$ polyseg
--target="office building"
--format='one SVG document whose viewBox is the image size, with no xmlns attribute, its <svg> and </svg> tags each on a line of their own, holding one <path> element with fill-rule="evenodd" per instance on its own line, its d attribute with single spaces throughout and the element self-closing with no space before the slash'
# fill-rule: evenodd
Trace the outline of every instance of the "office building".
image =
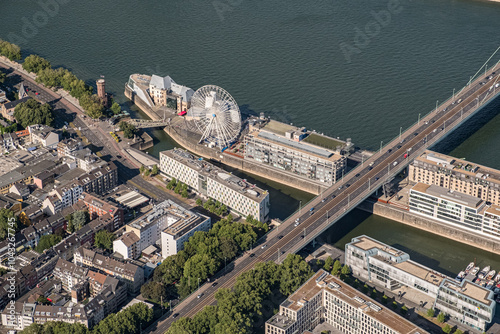
<svg viewBox="0 0 500 334">
<path fill-rule="evenodd" d="M 409 178 L 411 182 L 418 182 L 426 184 L 439 186 L 455 192 L 459 192 L 471 196 L 480 198 L 484 201 L 495 205 L 500 206 L 500 171 L 460 159 L 455 158 L 435 152 L 430 151 L 426 151 L 412 162 L 409 167 Z"/>
<path fill-rule="evenodd" d="M 306 178 L 330 185 L 336 182 L 341 178 L 346 166 L 347 159 L 337 151 L 335 151 L 314 145 L 303 140 L 309 135 L 304 128 L 300 129 L 292 126 L 271 120 L 264 127 L 250 126 L 250 130 L 244 139 L 244 158 L 281 169 Z M 325 140 L 330 139 L 324 136 Z M 315 133 L 314 136 L 320 136 Z"/>
<path fill-rule="evenodd" d="M 177 112 L 186 111 L 190 106 L 191 98 L 195 92 L 191 88 L 175 83 L 170 76 L 162 77 L 156 75 L 152 75 L 149 84 L 149 94 L 155 105 L 156 106 L 166 106 L 172 109 L 176 109 Z"/>
<path fill-rule="evenodd" d="M 366 296 L 362 295 L 360 292 L 321 269 L 281 304 L 279 312 L 266 322 L 265 329 L 265 334 L 289 334 L 302 333 L 306 331 L 312 331 L 318 324 L 326 322 L 335 330 L 351 334 L 423 334 L 427 332 Z"/>
<path fill-rule="evenodd" d="M 163 174 L 187 184 L 190 188 L 204 196 L 211 198 L 225 205 L 232 211 L 244 217 L 251 215 L 260 221 L 265 222 L 269 219 L 269 193 L 265 190 L 259 188 L 243 179 L 241 179 L 181 149 L 174 149 L 172 150 L 160 152 L 160 169 Z"/>
<path fill-rule="evenodd" d="M 353 239 L 345 247 L 345 263 L 350 266 L 354 276 L 359 278 L 363 281 L 369 281 L 388 290 L 392 290 L 402 287 L 411 288 L 413 292 L 422 294 L 422 299 L 429 298 L 433 300 L 433 304 L 426 307 L 434 308 L 448 315 L 455 320 L 474 329 L 485 331 L 495 314 L 496 303 L 494 299 L 493 291 L 466 280 L 459 282 L 445 275 L 412 261 L 408 254 L 364 235 Z"/>
</svg>

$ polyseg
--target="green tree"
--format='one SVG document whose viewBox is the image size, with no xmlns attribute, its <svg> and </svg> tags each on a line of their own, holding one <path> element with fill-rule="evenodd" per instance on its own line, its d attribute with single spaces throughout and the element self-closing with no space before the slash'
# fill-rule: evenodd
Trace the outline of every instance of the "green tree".
<svg viewBox="0 0 500 334">
<path fill-rule="evenodd" d="M 159 172 L 158 166 L 156 165 L 157 164 L 153 165 L 151 173 L 151 176 L 154 176 L 158 174 Z"/>
<path fill-rule="evenodd" d="M 437 317 L 437 321 L 440 323 L 444 323 L 445 321 L 445 314 L 441 312 L 442 313 L 439 313 Z"/>
<path fill-rule="evenodd" d="M 407 309 L 406 305 L 403 305 L 401 309 L 401 313 L 404 315 L 406 315 L 408 311 L 408 307 Z"/>
<path fill-rule="evenodd" d="M 51 234 L 53 235 L 44 235 L 40 238 L 36 247 L 35 248 L 36 252 L 43 253 L 44 250 L 48 249 L 53 246 L 60 242 L 63 238 L 61 236 L 55 235 Z"/>
<path fill-rule="evenodd" d="M 116 238 L 116 236 L 112 233 L 106 230 L 101 230 L 96 233 L 94 242 L 94 246 L 99 248 L 104 249 L 111 251 L 113 250 L 113 242 Z"/>
<path fill-rule="evenodd" d="M 113 114 L 117 115 L 121 113 L 122 111 L 120 105 L 118 103 L 114 102 L 111 107 L 110 109 L 113 113 Z"/>
<path fill-rule="evenodd" d="M 72 220 L 76 231 L 80 230 L 80 229 L 90 221 L 90 218 L 88 212 L 85 210 L 78 210 L 80 211 L 75 211 L 72 216 L 73 219 Z"/>
<path fill-rule="evenodd" d="M 196 201 L 196 205 L 201 206 L 203 205 L 203 201 L 199 198 L 197 198 Z"/>
<path fill-rule="evenodd" d="M 384 294 L 382 297 L 382 302 L 384 305 L 387 304 L 388 300 L 388 296 Z"/>
<path fill-rule="evenodd" d="M 72 214 L 68 214 L 65 218 L 67 222 L 67 226 L 66 231 L 71 234 L 72 233 L 76 230 L 75 229 L 73 222 L 73 218 Z"/>
<path fill-rule="evenodd" d="M 175 178 L 172 178 L 168 183 L 166 187 L 167 187 L 167 189 L 171 190 L 175 188 L 177 184 L 177 182 Z"/>
<path fill-rule="evenodd" d="M 182 182 L 178 182 L 175 187 L 174 192 L 178 194 L 180 194 L 182 190 Z"/>
<path fill-rule="evenodd" d="M 137 132 L 137 130 L 135 126 L 124 121 L 121 121 L 119 125 L 120 131 L 123 131 L 123 134 L 125 138 L 133 138 L 135 133 Z"/>
<path fill-rule="evenodd" d="M 464 334 L 462 333 L 464 332 L 459 329 L 458 329 L 453 333 L 456 334 Z"/>
<path fill-rule="evenodd" d="M 39 124 L 51 125 L 54 120 L 52 107 L 48 104 L 41 104 L 33 99 L 29 99 L 28 101 L 20 103 L 15 107 L 14 112 L 14 116 L 16 120 L 21 126 L 25 128 L 30 125 Z"/>
<path fill-rule="evenodd" d="M 150 281 L 141 287 L 141 295 L 146 298 L 151 300 L 157 303 L 161 302 L 161 299 L 166 300 L 167 296 L 167 290 L 164 288 L 163 283 L 159 282 Z"/>
<path fill-rule="evenodd" d="M 374 288 L 371 293 L 371 297 L 372 299 L 376 299 L 378 295 L 378 293 L 376 289 Z"/>
<path fill-rule="evenodd" d="M 139 169 L 141 174 L 143 174 L 146 169 L 144 165 L 141 165 Z"/>
<path fill-rule="evenodd" d="M 97 119 L 103 116 L 104 108 L 99 97 L 97 95 L 93 94 L 92 95 L 88 94 L 83 94 L 79 99 L 79 103 L 80 105 L 85 111 L 87 115 L 88 116 L 93 119 Z"/>
<path fill-rule="evenodd" d="M 442 329 L 443 332 L 447 334 L 451 333 L 452 329 L 449 324 L 446 324 Z"/>
<path fill-rule="evenodd" d="M 49 301 L 48 300 L 45 296 L 41 296 L 37 298 L 37 303 L 43 305 L 51 305 L 51 302 Z"/>
<path fill-rule="evenodd" d="M 344 265 L 341 270 L 341 274 L 345 277 L 349 275 L 350 275 L 351 272 L 349 267 L 348 265 Z"/>
<path fill-rule="evenodd" d="M 15 215 L 10 209 L 2 208 L 0 210 L 0 241 L 12 236 L 21 228 L 18 225 L 18 219 Z"/>
<path fill-rule="evenodd" d="M 187 198 L 189 196 L 188 191 L 184 189 L 183 191 L 182 189 L 181 195 L 183 198 Z"/>
<path fill-rule="evenodd" d="M 393 301 L 392 305 L 393 309 L 396 309 L 398 306 L 397 302 L 395 301 Z"/>
<path fill-rule="evenodd" d="M 23 69 L 27 71 L 28 72 L 38 73 L 43 70 L 49 68 L 50 70 L 51 66 L 51 65 L 49 61 L 37 55 L 32 54 L 25 58 L 25 59 L 22 65 Z"/>
<path fill-rule="evenodd" d="M 312 271 L 308 264 L 304 261 L 302 257 L 296 254 L 289 254 L 282 264 L 281 269 L 280 275 L 281 279 L 280 286 L 280 292 L 287 296 L 299 288 L 307 279 L 313 275 Z"/>
<path fill-rule="evenodd" d="M 148 168 L 147 167 L 144 173 L 144 176 L 148 177 L 149 175 L 150 177 L 151 172 L 152 171 Z"/>
<path fill-rule="evenodd" d="M 330 256 L 326 258 L 323 268 L 325 270 L 328 272 L 330 272 L 332 270 L 334 263 L 334 261 Z"/>
<path fill-rule="evenodd" d="M 17 60 L 21 60 L 21 51 L 20 47 L 14 44 L 5 41 L 0 39 L 0 55 L 7 57 L 9 60 L 13 61 Z"/>
<path fill-rule="evenodd" d="M 434 317 L 435 315 L 435 311 L 432 307 L 431 309 L 428 309 L 427 314 L 428 317 Z"/>
<path fill-rule="evenodd" d="M 340 261 L 338 259 L 334 262 L 333 267 L 333 268 L 331 272 L 333 275 L 337 275 L 337 276 L 339 275 L 342 268 Z"/>
</svg>

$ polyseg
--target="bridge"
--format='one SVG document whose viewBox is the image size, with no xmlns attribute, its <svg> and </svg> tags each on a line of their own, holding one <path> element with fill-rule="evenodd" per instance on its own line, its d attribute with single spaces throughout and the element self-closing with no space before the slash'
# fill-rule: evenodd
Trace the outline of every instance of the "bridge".
<svg viewBox="0 0 500 334">
<path fill-rule="evenodd" d="M 218 288 L 232 288 L 239 274 L 253 268 L 258 262 L 273 261 L 280 262 L 290 253 L 296 253 L 357 206 L 385 183 L 406 168 L 413 159 L 445 137 L 489 102 L 500 94 L 500 60 L 489 71 L 485 66 L 500 48 L 490 58 L 459 92 L 421 118 L 409 128 L 387 144 L 343 178 L 342 182 L 337 183 L 293 214 L 279 227 L 274 229 L 262 238 L 256 247 L 235 260 L 230 266 L 231 270 L 227 273 L 223 270 L 211 279 L 217 281 L 217 285 L 206 284 L 175 307 L 173 312 L 167 314 L 158 322 L 148 328 L 147 333 L 164 334 L 174 320 L 172 313 L 182 317 L 192 317 L 205 306 L 216 304 L 215 293 Z M 299 225 L 294 227 L 296 219 L 299 219 Z M 200 299 L 196 296 L 202 293 Z"/>
<path fill-rule="evenodd" d="M 166 118 L 168 119 L 155 121 L 154 120 L 134 119 L 130 119 L 126 121 L 128 123 L 135 126 L 136 128 L 141 129 L 150 128 L 163 127 L 167 126 L 170 122 L 170 118 Z"/>
</svg>

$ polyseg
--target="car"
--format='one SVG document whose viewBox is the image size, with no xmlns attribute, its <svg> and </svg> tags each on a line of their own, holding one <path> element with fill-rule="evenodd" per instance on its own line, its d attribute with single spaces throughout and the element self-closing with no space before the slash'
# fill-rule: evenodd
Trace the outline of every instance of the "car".
<svg viewBox="0 0 500 334">
<path fill-rule="evenodd" d="M 115 157 L 117 157 L 117 159 L 122 159 L 122 156 L 119 155 Z"/>
<path fill-rule="evenodd" d="M 429 121 L 426 121 L 425 124 L 428 125 L 429 123 Z"/>
<path fill-rule="evenodd" d="M 438 129 L 434 129 L 433 132 L 435 133 L 437 130 Z"/>
<path fill-rule="evenodd" d="M 299 222 L 300 221 L 300 217 L 296 219 L 295 222 Z"/>
<path fill-rule="evenodd" d="M 418 134 L 418 132 L 415 132 L 414 135 L 417 136 Z"/>
<path fill-rule="evenodd" d="M 212 287 L 214 287 L 219 283 L 215 282 L 213 284 L 212 282 Z"/>
<path fill-rule="evenodd" d="M 398 163 L 396 160 L 393 164 L 393 166 L 396 166 Z"/>
<path fill-rule="evenodd" d="M 332 198 L 333 200 L 336 196 L 337 195 L 332 195 L 331 199 Z"/>
<path fill-rule="evenodd" d="M 263 249 L 267 247 L 267 244 L 265 244 L 261 246 L 261 249 Z"/>
<path fill-rule="evenodd" d="M 281 235 L 279 236 L 278 237 L 279 240 L 283 238 L 283 235 Z"/>
<path fill-rule="evenodd" d="M 462 101 L 462 99 L 459 99 L 457 102 L 457 104 L 460 104 Z"/>
<path fill-rule="evenodd" d="M 390 149 L 386 152 L 388 153 L 392 152 L 392 149 Z"/>
<path fill-rule="evenodd" d="M 342 189 L 342 186 L 341 186 L 337 189 L 340 190 Z"/>
<path fill-rule="evenodd" d="M 497 88 L 500 87 L 500 83 L 498 83 L 494 86 Z"/>
<path fill-rule="evenodd" d="M 253 257 L 256 255 L 253 253 L 252 253 L 248 256 Z"/>
<path fill-rule="evenodd" d="M 174 319 L 178 317 L 179 315 L 179 313 L 175 313 L 175 315 L 174 313 L 172 317 L 174 318 Z"/>
<path fill-rule="evenodd" d="M 327 198 L 322 199 L 322 203 L 323 203 L 327 200 L 326 199 Z"/>
<path fill-rule="evenodd" d="M 303 235 L 301 235 L 301 239 L 304 239 L 306 237 Z"/>
<path fill-rule="evenodd" d="M 398 144 L 397 149 L 399 149 L 403 146 L 399 145 Z"/>
<path fill-rule="evenodd" d="M 202 297 L 203 295 L 203 293 L 201 293 L 197 295 L 197 297 L 198 299 Z"/>
<path fill-rule="evenodd" d="M 345 186 L 346 188 L 350 187 L 350 184 L 346 184 Z"/>
<path fill-rule="evenodd" d="M 375 179 L 376 181 L 379 180 L 379 177 L 376 177 Z"/>
<path fill-rule="evenodd" d="M 300 224 L 298 221 L 293 225 L 296 227 Z"/>
<path fill-rule="evenodd" d="M 360 175 L 360 173 L 358 173 L 354 176 L 357 177 L 361 176 Z"/>
</svg>

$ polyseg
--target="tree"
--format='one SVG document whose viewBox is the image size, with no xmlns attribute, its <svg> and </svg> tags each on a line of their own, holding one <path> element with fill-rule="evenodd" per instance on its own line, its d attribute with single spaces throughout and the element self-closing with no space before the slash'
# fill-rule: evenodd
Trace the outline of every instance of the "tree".
<svg viewBox="0 0 500 334">
<path fill-rule="evenodd" d="M 137 130 L 135 126 L 124 121 L 121 121 L 119 125 L 120 131 L 123 131 L 123 134 L 125 138 L 133 138 L 135 133 L 137 132 Z"/>
<path fill-rule="evenodd" d="M 378 294 L 377 290 L 374 288 L 371 293 L 371 297 L 372 299 L 376 299 Z"/>
<path fill-rule="evenodd" d="M 120 105 L 118 103 L 114 102 L 111 107 L 110 109 L 113 113 L 113 114 L 117 115 L 121 113 L 122 110 L 121 109 Z"/>
<path fill-rule="evenodd" d="M 451 333 L 452 328 L 451 328 L 449 324 L 446 324 L 442 329 L 443 332 L 447 334 Z"/>
<path fill-rule="evenodd" d="M 459 329 L 458 329 L 453 333 L 456 334 L 464 334 L 462 333 L 464 332 Z"/>
<path fill-rule="evenodd" d="M 0 71 L 0 84 L 3 84 L 4 83 L 7 76 L 6 75 L 4 72 Z"/>
<path fill-rule="evenodd" d="M 14 235 L 20 228 L 18 225 L 18 220 L 13 211 L 9 209 L 3 208 L 0 211 L 0 241 L 4 240 L 8 237 L 14 236 Z"/>
<path fill-rule="evenodd" d="M 325 261 L 323 268 L 325 270 L 328 272 L 330 272 L 333 266 L 334 262 L 334 261 L 329 255 Z"/>
<path fill-rule="evenodd" d="M 334 262 L 333 267 L 333 268 L 331 272 L 334 275 L 339 275 L 340 272 L 342 268 L 340 261 L 338 259 Z"/>
<path fill-rule="evenodd" d="M 408 311 L 408 307 L 407 309 L 406 305 L 403 305 L 401 309 L 401 313 L 404 315 L 406 315 Z"/>
<path fill-rule="evenodd" d="M 384 294 L 382 297 L 382 302 L 384 305 L 387 304 L 388 300 L 388 296 Z"/>
<path fill-rule="evenodd" d="M 147 167 L 144 173 L 145 178 L 146 177 L 150 176 L 151 172 L 152 171 L 148 168 Z"/>
<path fill-rule="evenodd" d="M 52 107 L 48 104 L 41 104 L 33 99 L 29 99 L 28 101 L 20 103 L 15 107 L 14 112 L 14 116 L 16 120 L 21 126 L 25 128 L 30 125 L 39 124 L 51 125 L 54 120 Z"/>
<path fill-rule="evenodd" d="M 146 169 L 144 165 L 141 165 L 139 169 L 141 174 L 143 174 Z"/>
<path fill-rule="evenodd" d="M 176 179 L 174 178 L 172 178 L 168 183 L 166 187 L 167 187 L 167 189 L 171 190 L 175 188 L 177 183 Z"/>
<path fill-rule="evenodd" d="M 73 222 L 73 216 L 70 214 L 68 214 L 65 218 L 67 222 L 67 226 L 66 231 L 71 234 L 72 233 L 76 230 L 75 229 Z"/>
<path fill-rule="evenodd" d="M 43 70 L 49 68 L 50 70 L 51 66 L 51 65 L 49 61 L 37 55 L 32 54 L 25 58 L 25 59 L 22 65 L 23 69 L 27 71 L 28 72 L 38 73 Z"/>
<path fill-rule="evenodd" d="M 344 265 L 341 270 L 341 274 L 345 277 L 349 275 L 350 275 L 351 272 L 349 267 L 348 265 Z"/>
<path fill-rule="evenodd" d="M 178 182 L 175 187 L 174 192 L 178 194 L 180 194 L 182 190 L 182 182 Z"/>
<path fill-rule="evenodd" d="M 106 230 L 101 230 L 96 233 L 95 237 L 94 246 L 102 249 L 106 249 L 110 251 L 113 250 L 113 242 L 116 238 L 116 237 L 113 233 L 109 232 Z"/>
<path fill-rule="evenodd" d="M 39 240 L 37 245 L 34 249 L 39 253 L 43 253 L 44 250 L 48 249 L 53 246 L 60 242 L 63 238 L 57 235 L 52 234 L 50 235 L 43 235 Z"/>
<path fill-rule="evenodd" d="M 231 259 L 236 256 L 238 249 L 236 244 L 234 240 L 226 238 L 222 238 L 224 239 L 221 239 L 220 247 L 221 253 L 221 259 L 224 258 Z"/>
<path fill-rule="evenodd" d="M 164 288 L 163 283 L 151 281 L 147 283 L 141 287 L 141 295 L 146 298 L 151 300 L 157 303 L 161 302 L 162 297 L 165 300 L 167 297 L 167 290 Z"/>
<path fill-rule="evenodd" d="M 181 193 L 181 195 L 183 198 L 187 198 L 189 195 L 187 190 L 185 189 L 183 189 Z"/>
<path fill-rule="evenodd" d="M 41 296 L 37 298 L 37 303 L 43 305 L 51 305 L 51 302 L 49 301 L 48 300 L 45 296 Z"/>
<path fill-rule="evenodd" d="M 196 205 L 201 206 L 203 205 L 203 201 L 199 198 L 197 198 L 196 201 Z"/>
<path fill-rule="evenodd" d="M 83 108 L 88 116 L 93 119 L 97 119 L 103 116 L 104 107 L 103 106 L 99 97 L 95 94 L 89 95 L 91 94 L 83 94 L 79 99 L 80 106 Z"/>
<path fill-rule="evenodd" d="M 154 176 L 158 174 L 159 172 L 158 166 L 156 165 L 157 164 L 153 165 L 151 173 L 151 176 Z"/>
<path fill-rule="evenodd" d="M 428 309 L 427 314 L 428 317 L 434 317 L 435 315 L 435 310 L 431 308 L 432 309 Z"/>
<path fill-rule="evenodd" d="M 441 312 L 442 313 L 439 313 L 437 317 L 437 321 L 440 323 L 444 323 L 445 321 L 445 314 Z"/>
<path fill-rule="evenodd" d="M 393 309 L 396 309 L 398 306 L 397 302 L 395 301 L 393 301 L 392 305 Z"/>
<path fill-rule="evenodd" d="M 22 58 L 21 55 L 21 51 L 20 47 L 14 44 L 5 41 L 0 39 L 0 55 L 7 57 L 8 59 L 12 61 L 19 60 Z"/>
<path fill-rule="evenodd" d="M 75 211 L 72 216 L 73 219 L 72 220 L 76 231 L 80 230 L 82 227 L 90 221 L 90 218 L 88 212 L 84 210 L 78 210 L 80 211 Z"/>
</svg>

